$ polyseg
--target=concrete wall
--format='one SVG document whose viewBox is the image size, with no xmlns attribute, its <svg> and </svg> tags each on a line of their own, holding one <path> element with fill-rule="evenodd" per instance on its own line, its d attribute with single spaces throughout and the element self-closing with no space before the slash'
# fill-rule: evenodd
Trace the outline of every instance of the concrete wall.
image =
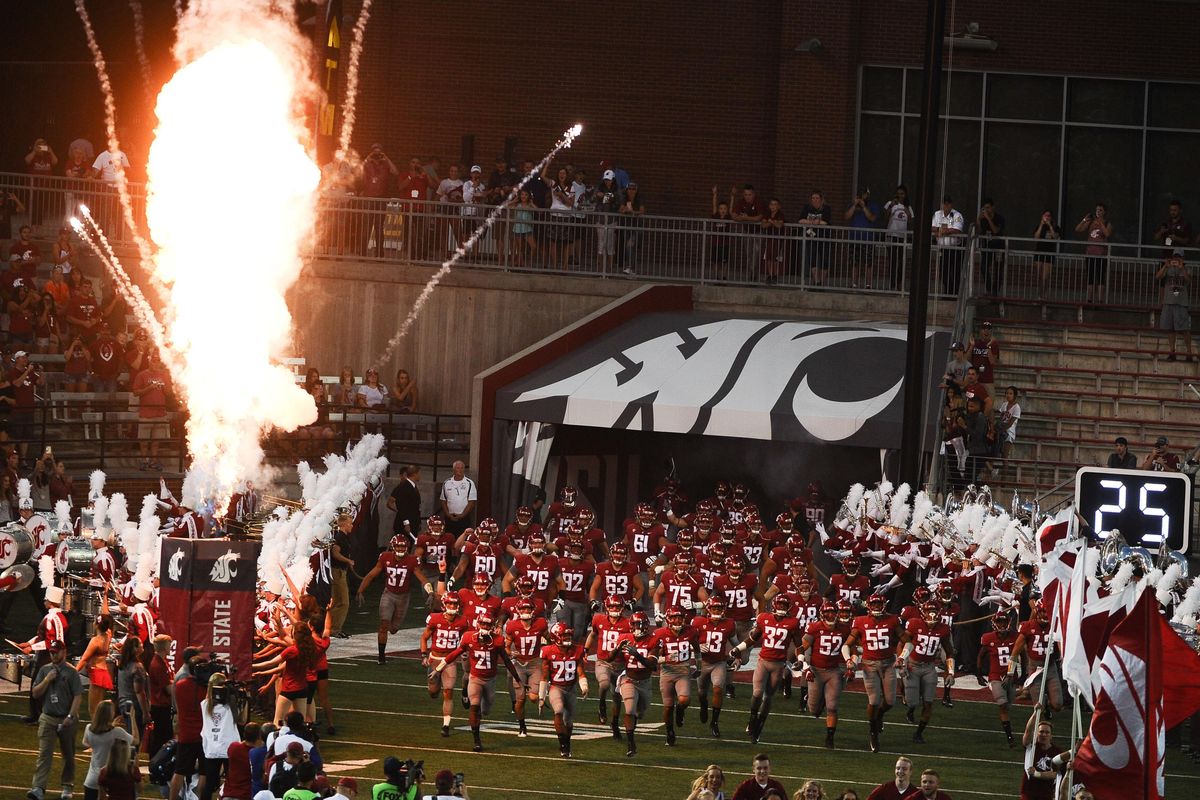
<svg viewBox="0 0 1200 800">
<path fill-rule="evenodd" d="M 418 385 L 421 411 L 469 414 L 472 376 L 599 308 L 638 286 L 637 281 L 463 270 L 450 273 L 434 290 L 412 329 L 380 372 L 383 382 L 390 385 L 398 368 L 406 368 Z M 359 375 L 382 354 L 434 270 L 424 267 L 329 261 L 312 263 L 289 297 L 296 324 L 296 351 L 325 375 L 336 374 L 346 364 Z M 792 319 L 866 319 L 901 322 L 908 311 L 901 298 L 827 292 L 817 293 L 737 287 L 696 287 L 694 298 L 696 309 Z M 953 320 L 953 306 L 933 303 L 929 322 L 948 326 Z"/>
</svg>

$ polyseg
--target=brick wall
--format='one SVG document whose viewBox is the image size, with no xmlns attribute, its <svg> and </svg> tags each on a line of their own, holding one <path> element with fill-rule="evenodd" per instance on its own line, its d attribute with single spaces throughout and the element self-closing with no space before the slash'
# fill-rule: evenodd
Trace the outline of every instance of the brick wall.
<svg viewBox="0 0 1200 800">
<path fill-rule="evenodd" d="M 475 134 L 474 159 L 488 169 L 509 136 L 517 138 L 516 157 L 539 157 L 563 129 L 576 120 L 585 123 L 585 135 L 566 159 L 586 166 L 594 180 L 600 158 L 613 158 L 639 180 L 651 212 L 706 212 L 713 183 L 724 197 L 732 183 L 753 182 L 765 193 L 779 196 L 793 215 L 813 187 L 823 188 L 837 208 L 852 192 L 858 70 L 862 63 L 920 65 L 926 5 L 906 0 L 886 7 L 850 0 L 834 3 L 634 3 L 474 3 L 419 0 L 404 3 L 374 3 L 364 55 L 356 146 L 382 141 L 395 158 L 413 153 L 458 161 L 463 134 Z M 964 68 L 1200 81 L 1200 47 L 1194 34 L 1200 19 L 1200 5 L 1166 0 L 1097 0 L 1084 4 L 1032 2 L 988 3 L 959 0 L 946 29 L 962 31 L 970 20 L 1001 44 L 995 53 L 955 53 L 955 65 Z M 794 53 L 795 45 L 814 36 L 823 42 L 820 54 Z M 346 42 L 357 7 L 347 0 Z"/>
</svg>

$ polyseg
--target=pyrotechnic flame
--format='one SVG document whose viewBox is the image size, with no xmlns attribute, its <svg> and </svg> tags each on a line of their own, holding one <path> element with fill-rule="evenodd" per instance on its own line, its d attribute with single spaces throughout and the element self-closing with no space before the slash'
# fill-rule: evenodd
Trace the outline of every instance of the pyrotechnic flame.
<svg viewBox="0 0 1200 800">
<path fill-rule="evenodd" d="M 129 5 L 133 18 L 135 47 L 143 82 L 143 87 L 147 100 L 152 100 L 152 81 L 149 61 L 146 53 L 144 41 L 144 18 L 142 6 L 140 0 L 129 0 Z"/>
<path fill-rule="evenodd" d="M 525 184 L 541 173 L 559 152 L 570 147 L 575 139 L 582 133 L 583 125 L 578 123 L 563 133 L 562 137 L 546 155 L 523 178 L 520 182 L 513 186 L 507 198 L 491 213 L 480 227 L 464 242 L 455 251 L 433 275 L 422 290 L 409 313 L 374 365 L 378 369 L 383 367 L 392 357 L 396 349 L 407 334 L 437 285 L 486 233 L 505 210 L 507 205 L 515 199 Z"/>
<path fill-rule="evenodd" d="M 147 217 L 157 251 L 154 274 L 168 287 L 166 319 L 170 343 L 181 359 L 174 377 L 183 390 L 189 414 L 188 445 L 193 461 L 183 486 L 182 504 L 193 507 L 210 498 L 222 510 L 238 480 L 264 480 L 260 435 L 272 426 L 289 431 L 316 419 L 315 404 L 279 362 L 290 346 L 291 318 L 283 295 L 301 273 L 300 244 L 311 232 L 319 170 L 302 147 L 303 125 L 297 114 L 308 91 L 305 43 L 292 21 L 269 0 L 225 0 L 190 6 L 180 21 L 176 55 L 183 65 L 161 91 L 157 106 L 158 129 L 149 155 Z"/>
</svg>

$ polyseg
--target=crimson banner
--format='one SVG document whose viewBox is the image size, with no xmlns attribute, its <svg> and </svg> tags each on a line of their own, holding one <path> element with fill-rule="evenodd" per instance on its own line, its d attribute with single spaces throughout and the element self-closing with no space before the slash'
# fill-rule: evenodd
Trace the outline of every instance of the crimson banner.
<svg viewBox="0 0 1200 800">
<path fill-rule="evenodd" d="M 187 646 L 197 647 L 231 663 L 235 679 L 247 681 L 251 678 L 254 637 L 254 615 L 257 603 L 256 586 L 259 543 L 252 541 L 164 539 L 160 572 L 160 626 L 177 641 L 177 651 Z"/>
</svg>

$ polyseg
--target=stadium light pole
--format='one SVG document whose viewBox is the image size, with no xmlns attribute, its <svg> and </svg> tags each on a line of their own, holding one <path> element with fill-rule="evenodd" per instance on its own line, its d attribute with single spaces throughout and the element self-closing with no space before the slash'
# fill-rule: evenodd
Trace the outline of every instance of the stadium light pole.
<svg viewBox="0 0 1200 800">
<path fill-rule="evenodd" d="M 918 180 L 915 198 L 915 226 L 908 315 L 902 432 L 898 479 L 916 488 L 922 485 L 921 474 L 925 393 L 925 343 L 930 271 L 932 208 L 939 199 L 935 197 L 935 170 L 937 162 L 937 136 L 942 75 L 943 43 L 945 28 L 945 0 L 929 0 L 925 39 L 924 84 L 922 96 L 918 146 Z"/>
</svg>

